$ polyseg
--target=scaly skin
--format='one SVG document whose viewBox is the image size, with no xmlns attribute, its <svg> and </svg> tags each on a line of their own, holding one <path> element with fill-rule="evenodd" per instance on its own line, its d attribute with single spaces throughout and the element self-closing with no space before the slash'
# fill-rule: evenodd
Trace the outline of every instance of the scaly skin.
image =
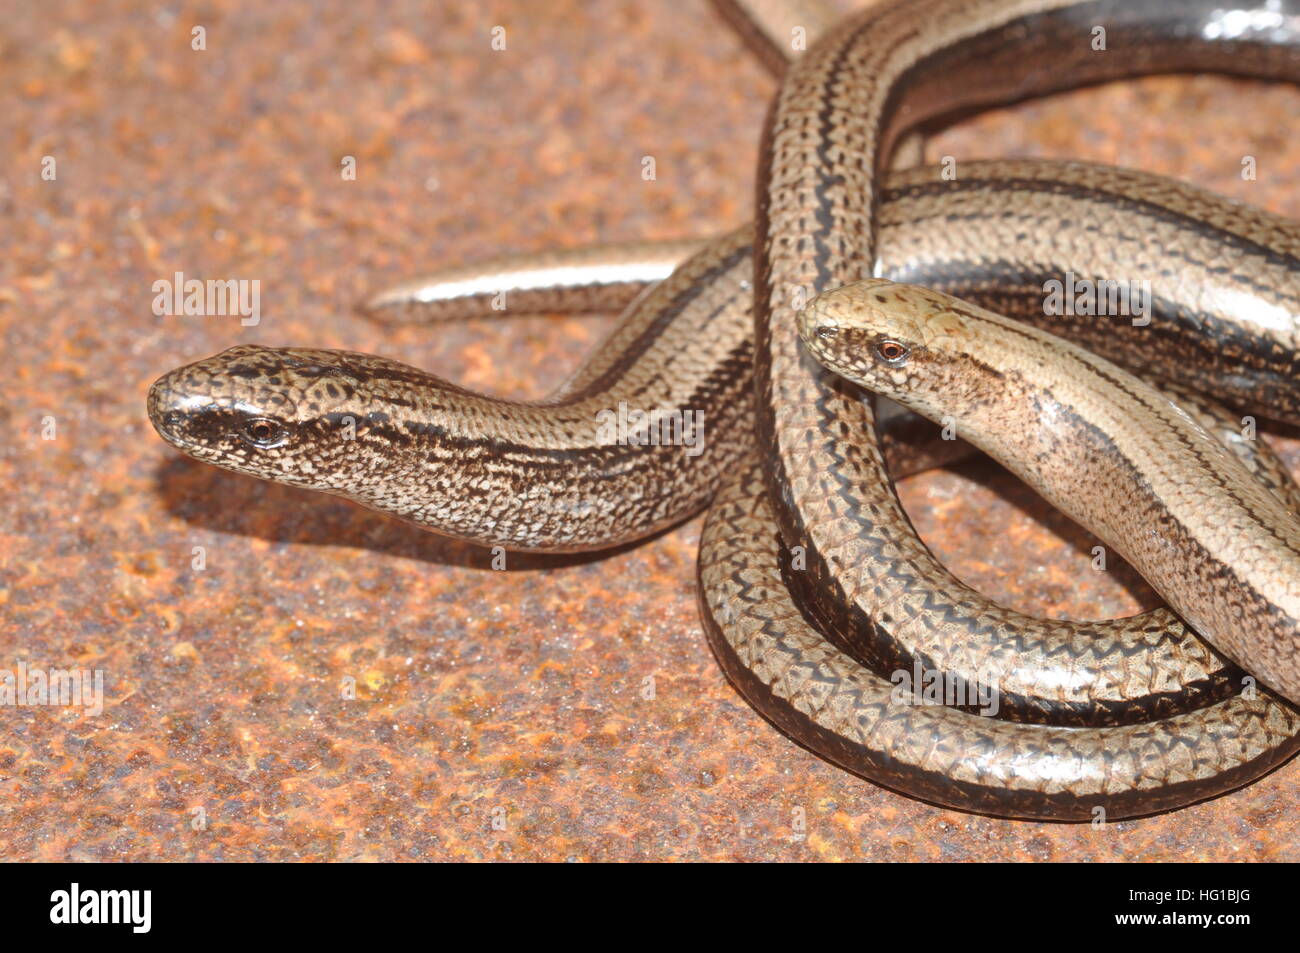
<svg viewBox="0 0 1300 953">
<path fill-rule="evenodd" d="M 1262 692 L 1252 696 L 1240 694 L 1207 707 L 1138 725 L 1098 728 L 1019 725 L 940 705 L 915 703 L 897 692 L 898 684 L 864 666 L 829 643 L 792 602 L 783 577 L 777 529 L 755 464 L 740 467 L 710 509 L 700 543 L 699 596 L 707 636 L 723 669 L 748 700 L 782 730 L 820 756 L 876 782 L 936 804 L 1001 816 L 1054 820 L 1111 820 L 1177 808 L 1239 786 L 1277 766 L 1300 749 L 1300 713 Z"/>
<path fill-rule="evenodd" d="M 1053 335 L 922 287 L 871 279 L 819 295 L 800 316 L 800 331 L 811 354 L 829 369 L 877 393 L 884 394 L 935 421 L 950 420 L 963 437 L 1001 462 L 1058 508 L 1122 555 L 1198 633 L 1286 698 L 1300 703 L 1300 525 L 1281 500 L 1269 493 L 1219 440 L 1167 397 L 1109 361 Z"/>
<path fill-rule="evenodd" d="M 766 484 L 784 544 L 807 559 L 797 579 L 806 606 L 831 639 L 858 638 L 854 653 L 882 671 L 902 654 L 902 644 L 923 629 L 930 644 L 1008 646 L 1037 623 L 993 605 L 948 573 L 917 537 L 902 509 L 873 436 L 873 414 L 856 388 L 818 365 L 801 346 L 797 315 L 804 300 L 870 276 L 878 250 L 881 188 L 891 144 L 905 128 L 956 112 L 985 107 L 1093 82 L 1160 71 L 1186 70 L 1237 73 L 1270 78 L 1300 79 L 1297 4 L 1272 4 L 1253 12 L 1277 28 L 1224 31 L 1225 8 L 1211 0 L 1100 2 L 1060 0 L 910 0 L 879 5 L 839 26 L 787 72 L 771 113 L 761 151 L 756 230 L 755 296 L 757 420 Z M 1089 35 L 1100 25 L 1108 42 L 1104 55 L 1090 47 Z M 1129 360 L 1147 360 L 1159 372 L 1150 345 L 1132 349 Z M 1155 280 L 1159 272 L 1134 274 L 1131 265 L 1108 277 Z M 1269 314 L 1294 332 L 1294 308 Z M 1078 223 L 1064 218 L 1049 225 L 1079 237 Z M 1295 288 L 1295 260 L 1285 264 L 1284 283 Z M 1279 354 L 1294 375 L 1294 349 Z M 1251 10 L 1232 15 L 1254 23 Z"/>
</svg>

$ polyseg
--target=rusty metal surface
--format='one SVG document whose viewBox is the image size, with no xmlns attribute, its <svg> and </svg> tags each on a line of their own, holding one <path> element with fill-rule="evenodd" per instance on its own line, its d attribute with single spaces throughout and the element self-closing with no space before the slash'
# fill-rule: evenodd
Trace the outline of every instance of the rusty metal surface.
<svg viewBox="0 0 1300 953">
<path fill-rule="evenodd" d="M 241 342 L 347 347 L 395 356 L 473 387 L 518 397 L 544 394 L 599 336 L 603 319 L 527 319 L 391 332 L 351 314 L 361 295 L 443 263 L 561 244 L 717 233 L 749 218 L 759 124 L 774 85 L 704 3 L 442 4 L 340 0 L 310 5 L 224 3 L 150 11 L 70 0 L 7 11 L 0 60 L 0 140 L 10 144 L 1 186 L 0 351 L 3 355 L 0 533 L 0 666 L 103 671 L 104 712 L 26 705 L 0 707 L 0 856 L 9 859 L 889 859 L 1300 859 L 1300 770 L 1291 764 L 1240 792 L 1172 814 L 1097 828 L 995 820 L 931 808 L 837 771 L 780 736 L 729 688 L 710 656 L 695 615 L 693 563 L 699 520 L 641 546 L 603 557 L 514 557 L 498 572 L 485 552 L 424 534 L 339 501 L 256 482 L 180 458 L 153 435 L 143 411 L 149 381 L 172 366 Z M 1151 79 L 1066 95 L 973 119 L 929 143 L 928 157 L 1075 156 L 1165 171 L 1286 214 L 1300 214 L 1296 149 L 1284 135 L 1300 113 L 1296 90 L 1200 77 Z M 907 480 L 902 495 L 922 534 L 966 581 L 1022 610 L 1084 618 L 1126 614 L 1152 601 L 1141 581 L 1121 568 L 1092 572 L 1087 537 L 991 465 Z M 154 281 L 185 276 L 260 280 L 261 320 L 153 315 Z M 1241 179 L 1245 155 L 1257 157 L 1258 179 Z M 343 156 L 356 157 L 356 181 L 340 176 Z M 205 27 L 206 50 L 191 49 L 193 26 Z M 496 25 L 506 27 L 506 50 L 491 47 Z M 56 179 L 42 179 L 43 156 L 55 158 Z M 654 156 L 656 179 L 642 179 L 643 157 Z M 1292 463 L 1300 444 L 1278 441 Z"/>
</svg>

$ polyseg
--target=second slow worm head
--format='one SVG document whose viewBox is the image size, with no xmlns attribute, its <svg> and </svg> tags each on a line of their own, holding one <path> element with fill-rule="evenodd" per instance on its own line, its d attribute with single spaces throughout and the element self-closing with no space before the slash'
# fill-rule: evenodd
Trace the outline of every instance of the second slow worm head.
<svg viewBox="0 0 1300 953">
<path fill-rule="evenodd" d="M 1294 702 L 1300 695 L 1300 526 L 1279 500 L 1260 486 L 1232 453 L 1167 397 L 1112 363 L 1040 329 L 1027 327 L 939 292 L 873 278 L 822 294 L 799 314 L 803 342 L 824 367 L 933 419 L 954 425 L 959 435 L 991 455 L 1128 560 L 1188 623 L 1233 660 Z"/>
</svg>

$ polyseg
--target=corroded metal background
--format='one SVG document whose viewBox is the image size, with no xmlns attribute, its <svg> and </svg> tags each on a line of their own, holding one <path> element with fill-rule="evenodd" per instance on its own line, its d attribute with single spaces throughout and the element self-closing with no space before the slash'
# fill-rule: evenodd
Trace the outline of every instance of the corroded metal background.
<svg viewBox="0 0 1300 953">
<path fill-rule="evenodd" d="M 603 557 L 514 557 L 498 572 L 485 552 L 430 536 L 338 501 L 244 479 L 181 458 L 155 437 L 143 413 L 149 381 L 172 366 L 241 342 L 342 347 L 390 354 L 473 387 L 518 397 L 544 394 L 602 333 L 602 319 L 521 319 L 388 331 L 350 313 L 360 296 L 437 264 L 552 245 L 717 233 L 749 218 L 759 126 L 774 85 L 705 3 L 460 4 L 340 0 L 308 6 L 242 2 L 141 13 L 130 3 L 6 3 L 0 54 L 3 244 L 0 260 L 0 664 L 104 670 L 105 713 L 34 707 L 0 708 L 0 856 L 9 859 L 1300 859 L 1300 770 L 1291 764 L 1245 790 L 1177 813 L 1098 829 L 995 820 L 931 808 L 839 772 L 778 735 L 729 688 L 710 656 L 695 615 L 693 567 L 698 521 L 641 546 Z M 981 117 L 932 140 L 927 157 L 1075 156 L 1165 171 L 1286 214 L 1300 214 L 1300 150 L 1286 137 L 1300 113 L 1297 90 L 1207 78 L 1159 78 L 1076 93 Z M 1143 583 L 1121 567 L 1092 572 L 1088 537 L 991 465 L 908 480 L 902 496 L 923 535 L 966 581 L 1020 609 L 1082 618 L 1126 614 L 1153 601 Z M 260 279 L 262 323 L 243 328 L 236 317 L 154 317 L 152 283 L 179 270 L 188 277 Z M 1257 157 L 1258 180 L 1241 179 L 1244 155 Z M 357 157 L 357 180 L 339 176 L 345 155 Z M 206 28 L 206 51 L 191 50 L 193 26 Z M 506 51 L 490 48 L 495 25 L 506 27 Z M 45 155 L 57 160 L 55 181 L 40 178 Z M 56 418 L 57 439 L 41 439 L 44 417 Z M 643 156 L 654 156 L 656 180 L 642 179 Z M 206 570 L 192 569 L 193 547 L 205 548 Z"/>
</svg>

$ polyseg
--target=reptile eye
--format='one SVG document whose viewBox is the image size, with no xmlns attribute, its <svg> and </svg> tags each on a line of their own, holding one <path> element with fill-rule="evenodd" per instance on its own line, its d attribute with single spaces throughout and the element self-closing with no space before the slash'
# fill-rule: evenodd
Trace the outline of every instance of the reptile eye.
<svg viewBox="0 0 1300 953">
<path fill-rule="evenodd" d="M 271 419 L 259 417 L 246 421 L 241 430 L 241 436 L 247 443 L 260 448 L 271 448 L 279 445 L 284 441 L 286 433 L 283 427 L 277 422 Z"/>
<path fill-rule="evenodd" d="M 877 344 L 876 351 L 881 360 L 888 364 L 897 366 L 903 363 L 909 354 L 909 348 L 899 342 L 891 340 L 883 340 Z"/>
</svg>

